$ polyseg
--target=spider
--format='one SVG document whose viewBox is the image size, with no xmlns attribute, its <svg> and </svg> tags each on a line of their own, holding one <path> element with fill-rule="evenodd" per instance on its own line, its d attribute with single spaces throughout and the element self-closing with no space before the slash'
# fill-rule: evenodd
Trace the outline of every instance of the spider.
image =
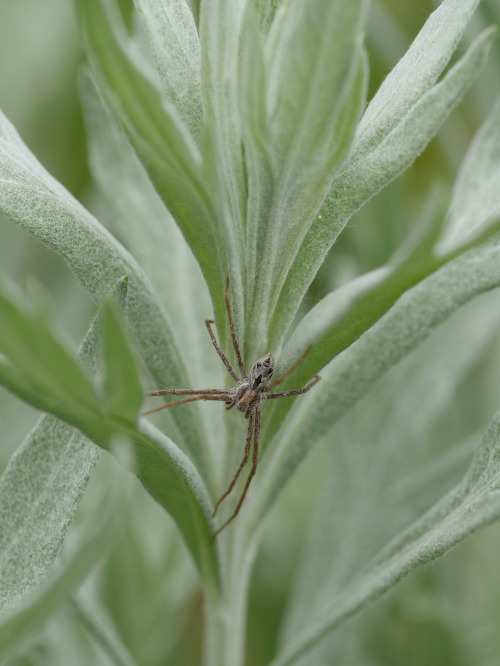
<svg viewBox="0 0 500 666">
<path fill-rule="evenodd" d="M 232 341 L 240 373 L 240 376 L 218 343 L 212 328 L 213 320 L 204 320 L 214 347 L 229 373 L 236 383 L 236 387 L 221 389 L 167 389 L 148 392 L 146 396 L 181 395 L 192 396 L 169 403 L 142 413 L 145 416 L 172 407 L 195 401 L 208 400 L 225 402 L 225 408 L 229 410 L 236 406 L 239 411 L 243 412 L 248 420 L 248 425 L 244 455 L 228 487 L 216 502 L 213 512 L 213 518 L 217 513 L 218 509 L 223 500 L 230 494 L 249 459 L 253 440 L 252 464 L 243 490 L 235 509 L 231 515 L 212 535 L 212 540 L 235 519 L 239 512 L 257 468 L 259 452 L 259 439 L 261 420 L 262 401 L 298 395 L 308 392 L 321 378 L 317 375 L 312 382 L 303 388 L 275 393 L 268 392 L 278 385 L 294 371 L 303 360 L 309 349 L 280 377 L 271 382 L 274 371 L 274 357 L 270 352 L 258 360 L 248 374 L 243 361 L 237 337 L 229 296 L 229 278 L 226 279 L 225 303 Z"/>
</svg>

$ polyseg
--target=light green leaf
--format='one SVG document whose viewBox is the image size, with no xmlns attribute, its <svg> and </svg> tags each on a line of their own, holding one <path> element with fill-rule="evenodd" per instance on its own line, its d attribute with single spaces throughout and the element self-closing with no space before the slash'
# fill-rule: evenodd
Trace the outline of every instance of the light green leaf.
<svg viewBox="0 0 500 666">
<path fill-rule="evenodd" d="M 19 300 L 0 293 L 0 349 L 1 355 L 0 376 L 11 368 L 16 372 L 18 383 L 22 383 L 23 389 L 33 394 L 35 404 L 39 395 L 41 405 L 47 399 L 65 406 L 70 412 L 74 407 L 79 415 L 83 415 L 94 406 L 98 398 L 96 393 L 82 366 L 57 338 L 37 311 L 31 311 L 22 305 Z"/>
<path fill-rule="evenodd" d="M 311 647 L 341 622 L 351 616 L 369 601 L 374 600 L 419 566 L 435 560 L 479 528 L 489 524 L 500 517 L 500 413 L 498 413 L 490 425 L 479 446 L 469 469 L 462 482 L 439 501 L 424 515 L 388 544 L 370 564 L 369 570 L 360 574 L 348 588 L 328 602 L 310 618 L 274 662 L 272 666 L 282 666 L 293 663 Z"/>
<path fill-rule="evenodd" d="M 220 362 L 214 351 L 202 320 L 212 316 L 213 311 L 210 297 L 199 266 L 181 233 L 153 187 L 145 171 L 124 135 L 105 108 L 90 76 L 86 74 L 81 81 L 81 92 L 84 104 L 91 166 L 95 181 L 103 198 L 100 213 L 113 231 L 131 251 L 150 279 L 165 312 L 165 321 L 181 358 L 185 359 L 185 371 L 180 381 L 167 366 L 162 369 L 162 376 L 154 375 L 155 382 L 149 388 L 224 386 Z M 209 488 L 214 489 L 217 469 L 214 460 L 222 454 L 222 414 L 212 406 L 195 403 L 178 410 L 166 410 L 165 417 L 171 417 L 167 432 L 188 451 L 202 473 Z M 154 358 L 158 352 L 153 338 L 146 356 Z M 128 306 L 127 313 L 129 317 L 133 315 Z M 182 289 L 172 287 L 178 284 L 182 285 Z"/>
<path fill-rule="evenodd" d="M 117 366 L 116 358 L 109 359 L 105 352 L 110 353 L 109 344 L 104 347 L 104 364 L 108 372 L 104 387 L 113 392 L 102 400 L 97 397 L 83 405 L 69 392 L 63 397 L 58 389 L 51 389 L 57 384 L 60 373 L 64 373 L 64 365 L 43 365 L 34 379 L 20 385 L 6 363 L 0 364 L 0 382 L 33 406 L 50 413 L 76 427 L 86 436 L 100 446 L 113 452 L 117 438 L 130 443 L 134 457 L 134 471 L 149 492 L 174 517 L 208 585 L 213 589 L 218 583 L 218 576 L 215 551 L 210 542 L 212 531 L 208 497 L 202 480 L 190 459 L 168 438 L 146 423 L 137 428 L 132 424 L 136 417 L 130 413 L 133 406 L 138 407 L 137 371 L 132 354 L 122 354 L 117 378 L 110 377 L 109 372 Z M 57 350 L 58 340 L 46 324 L 38 322 L 35 329 L 33 318 L 11 302 L 12 318 L 10 323 L 14 336 L 18 327 L 20 344 L 8 359 L 17 374 L 21 372 L 17 367 L 32 341 L 23 331 L 30 330 L 46 345 L 50 342 L 63 360 L 63 351 Z M 109 328 L 105 338 L 116 331 L 117 318 L 106 321 Z M 126 386 L 131 388 L 131 396 L 126 396 L 119 384 L 125 376 Z M 5 349 L 0 338 L 0 353 L 4 353 Z M 39 385 L 43 385 L 43 391 L 38 390 Z M 83 375 L 84 381 L 91 382 Z M 117 353 L 112 351 L 112 358 Z"/>
<path fill-rule="evenodd" d="M 497 238 L 454 259 L 405 293 L 387 313 L 323 370 L 321 383 L 294 405 L 294 413 L 283 425 L 276 435 L 277 443 L 268 447 L 269 458 L 262 466 L 263 472 L 259 481 L 262 485 L 259 495 L 257 515 L 268 510 L 277 494 L 309 450 L 386 372 L 428 336 L 432 330 L 458 308 L 476 295 L 500 285 L 500 243 Z"/>
<path fill-rule="evenodd" d="M 23 604 L 13 612 L 2 618 L 0 622 L 0 661 L 10 656 L 24 639 L 39 628 L 70 596 L 115 541 L 123 520 L 126 495 L 117 485 L 115 478 L 103 493 L 100 504 L 103 508 L 97 525 L 87 526 L 79 536 L 78 546 L 70 559 L 62 564 L 57 573 L 46 582 L 33 598 Z"/>
<path fill-rule="evenodd" d="M 24 144 L 10 123 L 0 113 L 0 211 L 7 217 L 32 234 L 64 259 L 81 282 L 98 301 L 113 290 L 118 280 L 125 275 L 129 277 L 127 304 L 127 317 L 139 349 L 158 386 L 187 386 L 188 379 L 184 365 L 174 341 L 171 326 L 154 296 L 149 282 L 135 261 L 113 237 L 54 179 L 47 173 Z M 186 444 L 195 455 L 198 437 L 192 422 L 181 409 L 171 416 L 178 425 Z"/>
<path fill-rule="evenodd" d="M 87 484 L 88 478 L 99 456 L 98 449 L 72 427 L 51 416 L 44 416 L 12 457 L 0 481 L 0 608 L 2 614 L 18 605 L 35 591 L 47 576 Z"/>
<path fill-rule="evenodd" d="M 237 295 L 236 300 L 240 301 L 240 283 L 243 232 L 246 215 L 246 192 L 239 107 L 238 75 L 240 40 L 245 4 L 244 0 L 213 0 L 201 5 L 200 24 L 202 90 L 207 131 L 207 143 L 205 154 L 207 178 L 210 170 L 215 170 L 221 193 L 220 209 L 219 214 L 223 241 L 228 253 L 228 259 L 233 279 L 233 290 Z"/>
<path fill-rule="evenodd" d="M 289 602 L 281 644 L 283 650 L 314 612 L 329 600 L 342 593 L 384 546 L 443 496 L 443 489 L 452 488 L 462 477 L 481 438 L 475 435 L 457 443 L 456 417 L 449 417 L 464 381 L 487 355 L 491 344 L 498 336 L 500 321 L 497 293 L 483 296 L 461 309 L 383 379 L 342 421 L 321 445 L 324 449 L 324 475 L 319 499 L 294 579 L 294 592 Z M 328 654 L 341 639 L 337 632 L 316 647 L 322 654 Z M 321 662 L 320 655 L 316 652 L 303 657 L 303 664 Z"/>
<path fill-rule="evenodd" d="M 288 3 L 283 6 L 271 29 L 266 57 L 269 74 L 267 109 L 269 120 L 269 149 L 274 183 L 273 196 L 268 213 L 259 220 L 258 245 L 251 250 L 260 258 L 256 280 L 252 274 L 252 319 L 254 330 L 267 331 L 270 320 L 270 316 L 284 280 L 307 230 L 330 188 L 334 172 L 347 153 L 364 100 L 365 84 L 365 69 L 360 46 L 366 3 L 362 0 L 349 3 L 327 0 L 315 0 L 306 4 Z"/>
<path fill-rule="evenodd" d="M 155 187 L 182 230 L 200 264 L 215 302 L 222 306 L 225 275 L 220 249 L 217 191 L 209 172 L 204 173 L 198 149 L 179 119 L 174 108 L 165 104 L 156 89 L 142 74 L 124 50 L 115 33 L 116 21 L 111 25 L 110 19 L 100 0 L 79 0 L 77 4 L 91 66 L 103 98 L 119 124 L 123 128 Z"/>
<path fill-rule="evenodd" d="M 143 390 L 136 369 L 136 360 L 113 305 L 109 302 L 104 305 L 101 315 L 102 325 L 102 342 L 105 373 L 103 386 L 105 395 L 105 403 L 103 408 L 106 413 L 133 423 L 137 417 L 138 412 L 143 400 Z"/>
<path fill-rule="evenodd" d="M 331 191 L 318 217 L 311 226 L 288 275 L 273 317 L 281 323 L 280 331 L 284 335 L 307 289 L 331 247 L 355 211 L 409 166 L 422 151 L 451 111 L 458 103 L 473 82 L 484 62 L 493 38 L 493 30 L 487 30 L 478 37 L 466 53 L 447 73 L 441 81 L 435 84 L 436 79 L 450 58 L 478 0 L 446 0 L 430 17 L 419 35 L 393 73 L 386 80 L 379 99 L 377 94 L 367 111 L 369 122 L 363 119 L 350 156 L 334 180 Z M 422 74 L 416 75 L 417 85 L 414 89 L 414 78 L 417 67 Z"/>
<path fill-rule="evenodd" d="M 176 111 L 194 139 L 199 144 L 203 127 L 203 112 L 201 94 L 200 54 L 200 46 L 198 34 L 192 14 L 184 0 L 167 1 L 163 0 L 135 0 L 136 7 L 145 27 L 162 85 L 162 93 Z"/>
<path fill-rule="evenodd" d="M 490 115 L 476 135 L 462 165 L 454 187 L 453 196 L 443 237 L 438 246 L 440 252 L 449 252 L 483 231 L 500 217 L 500 99 Z"/>
</svg>

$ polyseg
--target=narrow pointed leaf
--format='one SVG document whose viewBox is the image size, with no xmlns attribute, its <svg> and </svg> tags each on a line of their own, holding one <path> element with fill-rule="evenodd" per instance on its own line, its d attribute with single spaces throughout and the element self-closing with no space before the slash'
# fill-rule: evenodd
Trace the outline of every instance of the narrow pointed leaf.
<svg viewBox="0 0 500 666">
<path fill-rule="evenodd" d="M 285 332 L 313 278 L 333 244 L 355 211 L 396 177 L 414 161 L 435 134 L 445 119 L 470 87 L 484 63 L 493 38 L 493 30 L 487 30 L 478 37 L 463 57 L 450 69 L 442 80 L 435 84 L 436 78 L 451 56 L 470 16 L 471 9 L 477 5 L 477 0 L 450 0 L 443 3 L 430 18 L 396 70 L 393 78 L 388 77 L 381 96 L 386 100 L 379 127 L 377 123 L 378 114 L 373 118 L 373 126 L 366 125 L 366 131 L 357 135 L 350 156 L 335 179 L 320 214 L 311 226 L 288 275 L 274 314 L 275 320 L 281 322 L 281 331 Z M 406 91 L 413 88 L 413 72 L 416 67 L 420 67 L 424 77 L 418 82 L 418 95 L 408 95 Z M 423 48 L 428 41 L 433 42 L 433 48 Z M 422 66 L 428 57 L 428 66 Z M 365 127 L 363 118 L 359 127 Z"/>
<path fill-rule="evenodd" d="M 274 179 L 273 198 L 267 216 L 262 218 L 258 236 L 260 243 L 254 250 L 260 261 L 254 291 L 252 319 L 258 330 L 267 330 L 273 308 L 284 280 L 309 226 L 327 194 L 334 174 L 349 148 L 363 102 L 365 87 L 364 57 L 360 47 L 366 4 L 363 0 L 347 3 L 335 0 L 315 0 L 306 4 L 285 4 L 270 31 L 266 64 L 269 70 L 268 99 L 270 155 Z"/>
<path fill-rule="evenodd" d="M 98 445 L 113 452 L 116 439 L 130 443 L 134 457 L 134 471 L 150 493 L 174 517 L 207 584 L 212 588 L 217 586 L 218 577 L 215 551 L 210 542 L 212 531 L 208 497 L 202 480 L 189 458 L 169 439 L 145 423 L 139 428 L 133 426 L 137 415 L 132 413 L 132 408 L 137 409 L 139 396 L 137 378 L 133 355 L 128 352 L 121 355 L 121 368 L 117 362 L 115 350 L 110 351 L 108 343 L 104 348 L 104 362 L 107 372 L 104 388 L 111 391 L 110 395 L 100 398 L 98 388 L 95 392 L 94 401 L 82 405 L 69 391 L 64 397 L 59 390 L 53 389 L 65 367 L 43 366 L 43 372 L 38 381 L 43 383 L 43 391 L 38 390 L 38 384 L 31 383 L 20 387 L 13 380 L 12 375 L 0 363 L 0 382 L 32 405 L 57 417 L 73 426 Z M 11 303 L 14 314 L 10 322 L 14 335 L 20 327 L 18 338 L 25 344 L 16 349 L 16 354 L 10 353 L 9 361 L 16 368 L 18 357 L 22 358 L 31 340 L 21 335 L 25 327 L 34 331 L 33 318 Z M 57 350 L 58 340 L 48 326 L 37 322 L 36 334 L 43 343 L 47 339 Z M 107 320 L 108 336 L 115 331 L 118 320 L 111 315 L 111 321 Z M 111 370 L 118 370 L 118 377 L 110 377 Z M 0 353 L 4 353 L 5 349 L 0 338 Z M 130 397 L 125 392 L 128 386 L 131 391 Z M 119 385 L 125 376 L 125 387 Z M 123 352 L 125 342 L 119 345 Z"/>
<path fill-rule="evenodd" d="M 322 382 L 306 396 L 296 402 L 293 414 L 276 434 L 279 445 L 268 448 L 270 459 L 266 461 L 261 479 L 262 491 L 259 495 L 257 514 L 267 511 L 293 471 L 311 448 L 373 385 L 380 377 L 428 336 L 432 330 L 462 305 L 477 295 L 500 285 L 500 243 L 496 238 L 457 257 L 405 293 L 387 313 L 361 337 L 327 366 L 322 372 Z"/>
<path fill-rule="evenodd" d="M 112 236 L 54 179 L 44 169 L 24 144 L 8 120 L 0 112 L 0 210 L 4 215 L 29 232 L 64 259 L 76 276 L 98 302 L 112 291 L 119 279 L 126 275 L 129 279 L 127 310 L 128 321 L 149 370 L 159 386 L 185 386 L 188 380 L 184 365 L 175 343 L 170 323 L 161 308 L 148 280 L 136 262 Z M 188 442 L 193 442 L 198 438 L 192 423 L 181 409 L 171 416 Z"/>
<path fill-rule="evenodd" d="M 440 557 L 476 530 L 500 518 L 500 414 L 497 414 L 486 432 L 463 481 L 403 533 L 392 541 L 371 564 L 369 571 L 361 575 L 351 586 L 316 613 L 274 662 L 273 666 L 284 666 L 292 663 L 341 622 L 355 613 L 366 603 L 377 598 L 416 568 Z"/>
<path fill-rule="evenodd" d="M 184 0 L 169 1 L 165 0 L 136 0 L 135 4 L 146 29 L 151 49 L 154 56 L 161 82 L 163 95 L 176 110 L 180 118 L 198 144 L 200 142 L 203 125 L 203 113 L 200 80 L 200 46 L 198 34 L 192 13 Z"/>
<path fill-rule="evenodd" d="M 58 573 L 46 582 L 34 597 L 0 620 L 0 657 L 2 661 L 12 654 L 22 641 L 44 624 L 50 617 L 70 596 L 83 581 L 101 558 L 114 543 L 118 534 L 124 515 L 125 493 L 112 486 L 103 494 L 101 504 L 104 509 L 97 525 L 90 530 L 88 526 L 79 537 L 78 548 L 69 561 L 64 563 Z"/>
<path fill-rule="evenodd" d="M 220 244 L 218 221 L 216 187 L 209 188 L 209 179 L 202 167 L 199 151 L 180 121 L 174 107 L 163 102 L 158 92 L 135 65 L 120 43 L 101 0 L 79 0 L 77 4 L 91 65 L 102 95 L 115 118 L 124 130 L 159 194 L 179 225 L 198 260 L 209 285 L 213 298 L 221 303 L 223 296 L 219 287 L 224 283 L 225 275 L 219 250 Z"/>
<path fill-rule="evenodd" d="M 500 217 L 500 194 L 499 190 L 500 174 L 500 99 L 490 115 L 476 135 L 462 165 L 455 185 L 446 227 L 438 247 L 441 252 L 448 252 L 469 241 L 483 231 Z"/>
</svg>

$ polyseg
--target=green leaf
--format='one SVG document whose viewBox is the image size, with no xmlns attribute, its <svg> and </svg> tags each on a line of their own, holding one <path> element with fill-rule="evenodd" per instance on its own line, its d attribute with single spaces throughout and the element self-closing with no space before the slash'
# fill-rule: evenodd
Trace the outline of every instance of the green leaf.
<svg viewBox="0 0 500 666">
<path fill-rule="evenodd" d="M 282 666 L 293 663 L 310 648 L 341 622 L 351 616 L 369 601 L 374 600 L 415 569 L 440 557 L 476 530 L 500 518 L 500 413 L 497 413 L 480 443 L 470 467 L 463 480 L 424 515 L 388 544 L 370 564 L 369 569 L 359 575 L 347 589 L 324 604 L 322 608 L 309 617 L 306 625 L 301 628 L 273 663 L 273 666 Z"/>
<path fill-rule="evenodd" d="M 5 359 L 14 367 L 25 388 L 31 391 L 35 402 L 39 393 L 41 402 L 46 399 L 42 396 L 50 396 L 52 400 L 61 404 L 77 406 L 78 412 L 83 414 L 95 404 L 97 397 L 91 383 L 87 377 L 82 366 L 73 355 L 54 335 L 38 312 L 31 312 L 12 297 L 0 293 L 0 350 L 3 356 L 2 369 L 8 371 Z"/>
<path fill-rule="evenodd" d="M 64 563 L 56 574 L 52 576 L 32 598 L 1 619 L 0 624 L 0 661 L 11 655 L 23 640 L 39 628 L 70 596 L 84 580 L 99 560 L 115 542 L 118 533 L 123 521 L 125 498 L 125 493 L 117 487 L 116 479 L 103 490 L 100 505 L 103 509 L 97 525 L 87 526 L 78 537 L 79 542 L 72 557 Z"/>
<path fill-rule="evenodd" d="M 142 74 L 124 50 L 115 33 L 109 17 L 100 0 L 78 0 L 77 5 L 91 66 L 101 93 L 113 115 L 125 132 L 158 192 L 179 225 L 202 268 L 214 299 L 222 304 L 223 296 L 220 286 L 224 284 L 225 274 L 221 258 L 215 188 L 210 186 L 210 180 L 203 171 L 199 151 L 180 121 L 174 109 L 163 101 L 155 88 Z"/>
<path fill-rule="evenodd" d="M 454 189 L 448 217 L 443 236 L 438 246 L 439 252 L 448 252 L 471 240 L 484 231 L 500 217 L 500 194 L 498 185 L 500 181 L 500 99 L 489 116 L 475 136 L 460 170 Z"/>
<path fill-rule="evenodd" d="M 406 54 L 375 96 L 362 120 L 351 154 L 334 180 L 330 194 L 304 240 L 286 280 L 273 316 L 279 327 L 280 335 L 274 344 L 275 348 L 293 319 L 307 289 L 331 247 L 355 211 L 408 167 L 422 151 L 451 111 L 456 106 L 475 79 L 484 62 L 493 38 L 493 30 L 486 30 L 478 37 L 465 54 L 447 73 L 441 81 L 435 84 L 437 77 L 450 58 L 478 0 L 445 0 L 431 16 Z"/>
<path fill-rule="evenodd" d="M 142 19 L 160 78 L 163 95 L 174 108 L 196 142 L 200 143 L 203 126 L 203 110 L 201 94 L 200 47 L 198 34 L 192 14 L 184 0 L 167 1 L 163 0 L 134 0 L 137 10 Z"/>
<path fill-rule="evenodd" d="M 294 405 L 294 412 L 276 434 L 277 443 L 268 445 L 268 459 L 262 465 L 263 473 L 259 481 L 262 485 L 257 502 L 257 516 L 268 510 L 275 498 L 299 463 L 310 449 L 386 372 L 427 337 L 434 328 L 470 299 L 499 285 L 500 281 L 499 261 L 500 243 L 496 238 L 479 247 L 468 250 L 404 293 L 389 311 L 323 370 L 321 383 Z M 369 313 L 369 302 L 365 305 Z"/>
<path fill-rule="evenodd" d="M 148 276 L 163 307 L 165 318 L 180 357 L 185 359 L 182 379 L 178 378 L 167 365 L 161 369 L 161 376 L 154 374 L 155 383 L 148 388 L 185 387 L 223 385 L 220 361 L 214 352 L 203 321 L 213 313 L 210 297 L 199 266 L 178 228 L 153 187 L 145 171 L 126 138 L 104 106 L 90 76 L 82 77 L 80 89 L 84 104 L 92 174 L 103 198 L 100 213 L 112 230 L 133 252 L 135 257 Z M 166 410 L 164 418 L 167 422 L 166 430 L 192 457 L 210 489 L 215 490 L 217 468 L 214 462 L 220 454 L 221 445 L 222 415 L 219 410 L 205 409 L 198 402 L 178 410 Z M 144 358 L 155 359 L 158 352 L 158 343 L 155 337 L 161 330 L 151 330 L 148 348 L 143 350 Z M 127 303 L 128 318 L 135 316 Z M 148 323 L 144 321 L 140 323 L 145 329 Z M 179 283 L 183 288 L 172 288 Z M 120 197 L 115 196 L 118 191 L 122 193 Z M 151 327 L 157 325 L 151 320 Z"/>
<path fill-rule="evenodd" d="M 212 168 L 216 168 L 223 195 L 221 202 L 222 227 L 224 231 L 226 244 L 231 249 L 231 260 L 239 262 L 241 255 L 246 203 L 246 193 L 243 154 L 241 146 L 241 128 L 238 85 L 239 81 L 238 70 L 239 66 L 240 34 L 243 28 L 243 23 L 245 3 L 228 0 L 214 0 L 210 3 L 201 4 L 200 23 L 202 89 L 207 128 L 210 144 L 206 153 L 207 161 L 213 160 Z"/>
<path fill-rule="evenodd" d="M 272 26 L 267 45 L 266 62 L 269 73 L 267 101 L 269 148 L 273 181 L 273 194 L 269 209 L 259 220 L 259 230 L 255 235 L 259 244 L 252 249 L 259 261 L 256 279 L 251 275 L 249 281 L 250 297 L 252 301 L 252 324 L 255 331 L 267 331 L 273 309 L 284 280 L 310 224 L 329 190 L 333 176 L 348 150 L 364 100 L 365 86 L 365 67 L 360 46 L 366 3 L 362 0 L 349 3 L 327 0 L 315 0 L 306 4 L 294 3 L 283 5 Z M 256 338 L 263 345 L 262 334 L 257 333 Z"/>
<path fill-rule="evenodd" d="M 454 407 L 470 373 L 486 358 L 499 333 L 500 311 L 496 306 L 497 296 L 491 293 L 476 300 L 460 310 L 384 378 L 336 427 L 334 433 L 322 443 L 322 476 L 316 480 L 321 490 L 295 574 L 292 594 L 289 600 L 281 643 L 283 651 L 286 646 L 324 603 L 343 593 L 385 545 L 443 496 L 443 489 L 452 488 L 462 477 L 481 438 L 475 435 L 458 443 Z M 336 631 L 319 643 L 314 653 L 303 657 L 311 663 L 321 662 L 321 654 L 331 654 L 343 639 Z M 465 428 L 470 427 L 471 415 L 470 411 L 464 421 Z"/>
<path fill-rule="evenodd" d="M 170 322 L 161 308 L 148 280 L 135 261 L 113 237 L 54 179 L 47 173 L 23 143 L 11 124 L 0 113 L 0 210 L 4 215 L 29 232 L 64 259 L 77 277 L 97 301 L 102 300 L 115 286 L 118 280 L 126 274 L 129 278 L 127 305 L 127 317 L 139 349 L 158 386 L 186 386 L 188 381 L 185 365 L 176 346 Z M 193 423 L 181 409 L 172 415 L 186 444 L 196 458 L 199 436 Z"/>
<path fill-rule="evenodd" d="M 44 416 L 12 457 L 0 481 L 0 610 L 4 613 L 32 595 L 48 574 L 87 484 L 88 478 L 99 456 L 98 449 L 72 427 L 51 416 Z"/>
<path fill-rule="evenodd" d="M 102 320 L 102 331 L 103 357 L 105 364 L 104 391 L 106 396 L 103 408 L 106 414 L 132 422 L 136 419 L 139 409 L 143 401 L 143 390 L 136 369 L 136 361 L 132 350 L 121 325 L 114 307 L 109 301 L 103 307 L 101 316 Z"/>
<path fill-rule="evenodd" d="M 9 323 L 13 335 L 17 335 L 21 343 L 8 359 L 17 373 L 22 372 L 23 356 L 27 354 L 32 339 L 23 334 L 24 329 L 33 331 L 43 345 L 51 344 L 61 360 L 57 365 L 42 365 L 43 373 L 21 386 L 5 363 L 0 365 L 0 382 L 33 406 L 50 413 L 76 427 L 87 437 L 100 446 L 113 452 L 116 440 L 130 442 L 134 456 L 134 472 L 156 500 L 169 511 L 178 525 L 209 588 L 213 589 L 219 584 L 215 550 L 210 541 L 212 531 L 208 498 L 203 481 L 189 458 L 168 438 L 146 423 L 134 427 L 135 414 L 130 410 L 139 407 L 137 373 L 133 356 L 129 351 L 121 354 L 119 365 L 116 354 L 127 348 L 122 333 L 117 333 L 118 319 L 108 310 L 105 316 L 105 329 L 104 364 L 107 371 L 104 388 L 111 392 L 101 400 L 95 391 L 94 401 L 83 405 L 69 391 L 64 397 L 55 386 L 65 369 L 61 364 L 65 357 L 63 347 L 46 323 L 38 322 L 35 330 L 33 318 L 10 301 L 12 317 Z M 110 350 L 110 338 L 116 334 L 120 340 L 117 350 Z M 6 351 L 0 338 L 0 354 Z M 117 377 L 109 376 L 113 369 L 119 373 Z M 42 381 L 44 390 L 39 392 L 38 385 Z M 92 385 L 82 372 L 82 380 Z M 123 378 L 127 378 L 125 386 L 119 386 Z M 121 284 L 129 285 L 125 279 Z M 70 363 L 76 364 L 70 356 Z M 130 395 L 125 394 L 130 388 Z M 21 370 L 16 367 L 19 362 Z"/>
</svg>

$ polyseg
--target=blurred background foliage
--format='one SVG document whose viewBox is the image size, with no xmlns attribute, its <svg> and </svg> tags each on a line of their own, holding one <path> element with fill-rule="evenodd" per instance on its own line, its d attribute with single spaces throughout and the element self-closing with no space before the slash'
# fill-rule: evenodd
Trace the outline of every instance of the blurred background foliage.
<svg viewBox="0 0 500 666">
<path fill-rule="evenodd" d="M 98 664 L 137 663 L 143 666 L 200 663 L 202 632 L 202 600 L 192 564 L 171 522 L 136 483 L 121 538 L 75 602 L 65 605 L 11 664 Z M 498 576 L 499 526 L 494 526 L 475 535 L 433 566 L 417 572 L 335 634 L 327 657 L 317 655 L 317 664 L 496 666 L 500 661 L 500 580 Z M 0 7 L 0 105 L 42 164 L 91 210 L 94 196 L 86 159 L 86 144 L 77 87 L 81 53 L 73 10 L 68 0 L 4 0 Z M 309 305 L 350 278 L 387 262 L 422 215 L 436 214 L 444 207 L 459 166 L 470 141 L 494 103 L 500 79 L 500 43 L 497 39 L 480 79 L 413 167 L 378 195 L 353 218 L 318 275 L 309 295 Z M 267 534 L 255 568 L 249 611 L 248 666 L 267 664 L 272 657 L 287 599 L 296 582 L 294 572 L 315 503 L 320 477 L 336 466 L 342 447 L 356 445 L 355 419 L 373 413 L 384 419 L 399 409 L 397 398 L 389 405 L 387 384 L 394 380 L 392 373 L 344 420 L 332 438 L 312 454 L 283 495 L 266 528 Z M 420 422 L 412 421 L 403 450 L 431 451 L 431 461 L 456 447 L 456 461 L 439 480 L 440 494 L 460 478 L 470 456 L 470 442 L 486 425 L 499 406 L 500 348 L 497 323 L 473 355 L 466 350 L 477 338 L 455 339 L 451 332 L 483 322 L 478 313 L 499 310 L 499 295 L 493 293 L 470 305 L 442 327 L 437 335 L 451 337 L 457 356 L 469 353 L 469 360 L 430 421 L 424 413 Z M 62 261 L 25 232 L 0 217 L 0 261 L 3 275 L 29 289 L 40 282 L 53 303 L 54 316 L 77 343 L 86 329 L 92 312 L 92 301 Z M 370 66 L 370 97 L 407 48 L 436 4 L 430 0 L 375 0 L 372 6 L 367 37 Z M 0 470 L 36 420 L 37 413 L 0 388 Z M 483 0 L 467 32 L 470 39 L 487 25 L 500 24 L 500 0 Z M 99 638 L 99 630 L 92 622 L 96 612 L 131 652 L 118 662 Z M 106 458 L 96 471 L 72 530 L 77 531 L 85 513 L 92 510 L 92 496 L 99 484 L 106 483 Z M 399 386 L 412 383 L 412 369 L 419 360 L 419 349 L 399 372 Z M 350 512 L 348 505 L 339 510 L 338 540 L 342 540 L 342 511 Z M 121 0 L 124 16 L 130 16 L 131 3 Z M 429 488 L 428 505 L 435 501 L 435 489 Z M 425 345 L 432 351 L 436 335 Z M 415 455 L 415 472 L 422 463 Z M 201 322 L 211 313 L 199 313 Z M 433 382 L 431 362 L 428 382 Z"/>
</svg>

